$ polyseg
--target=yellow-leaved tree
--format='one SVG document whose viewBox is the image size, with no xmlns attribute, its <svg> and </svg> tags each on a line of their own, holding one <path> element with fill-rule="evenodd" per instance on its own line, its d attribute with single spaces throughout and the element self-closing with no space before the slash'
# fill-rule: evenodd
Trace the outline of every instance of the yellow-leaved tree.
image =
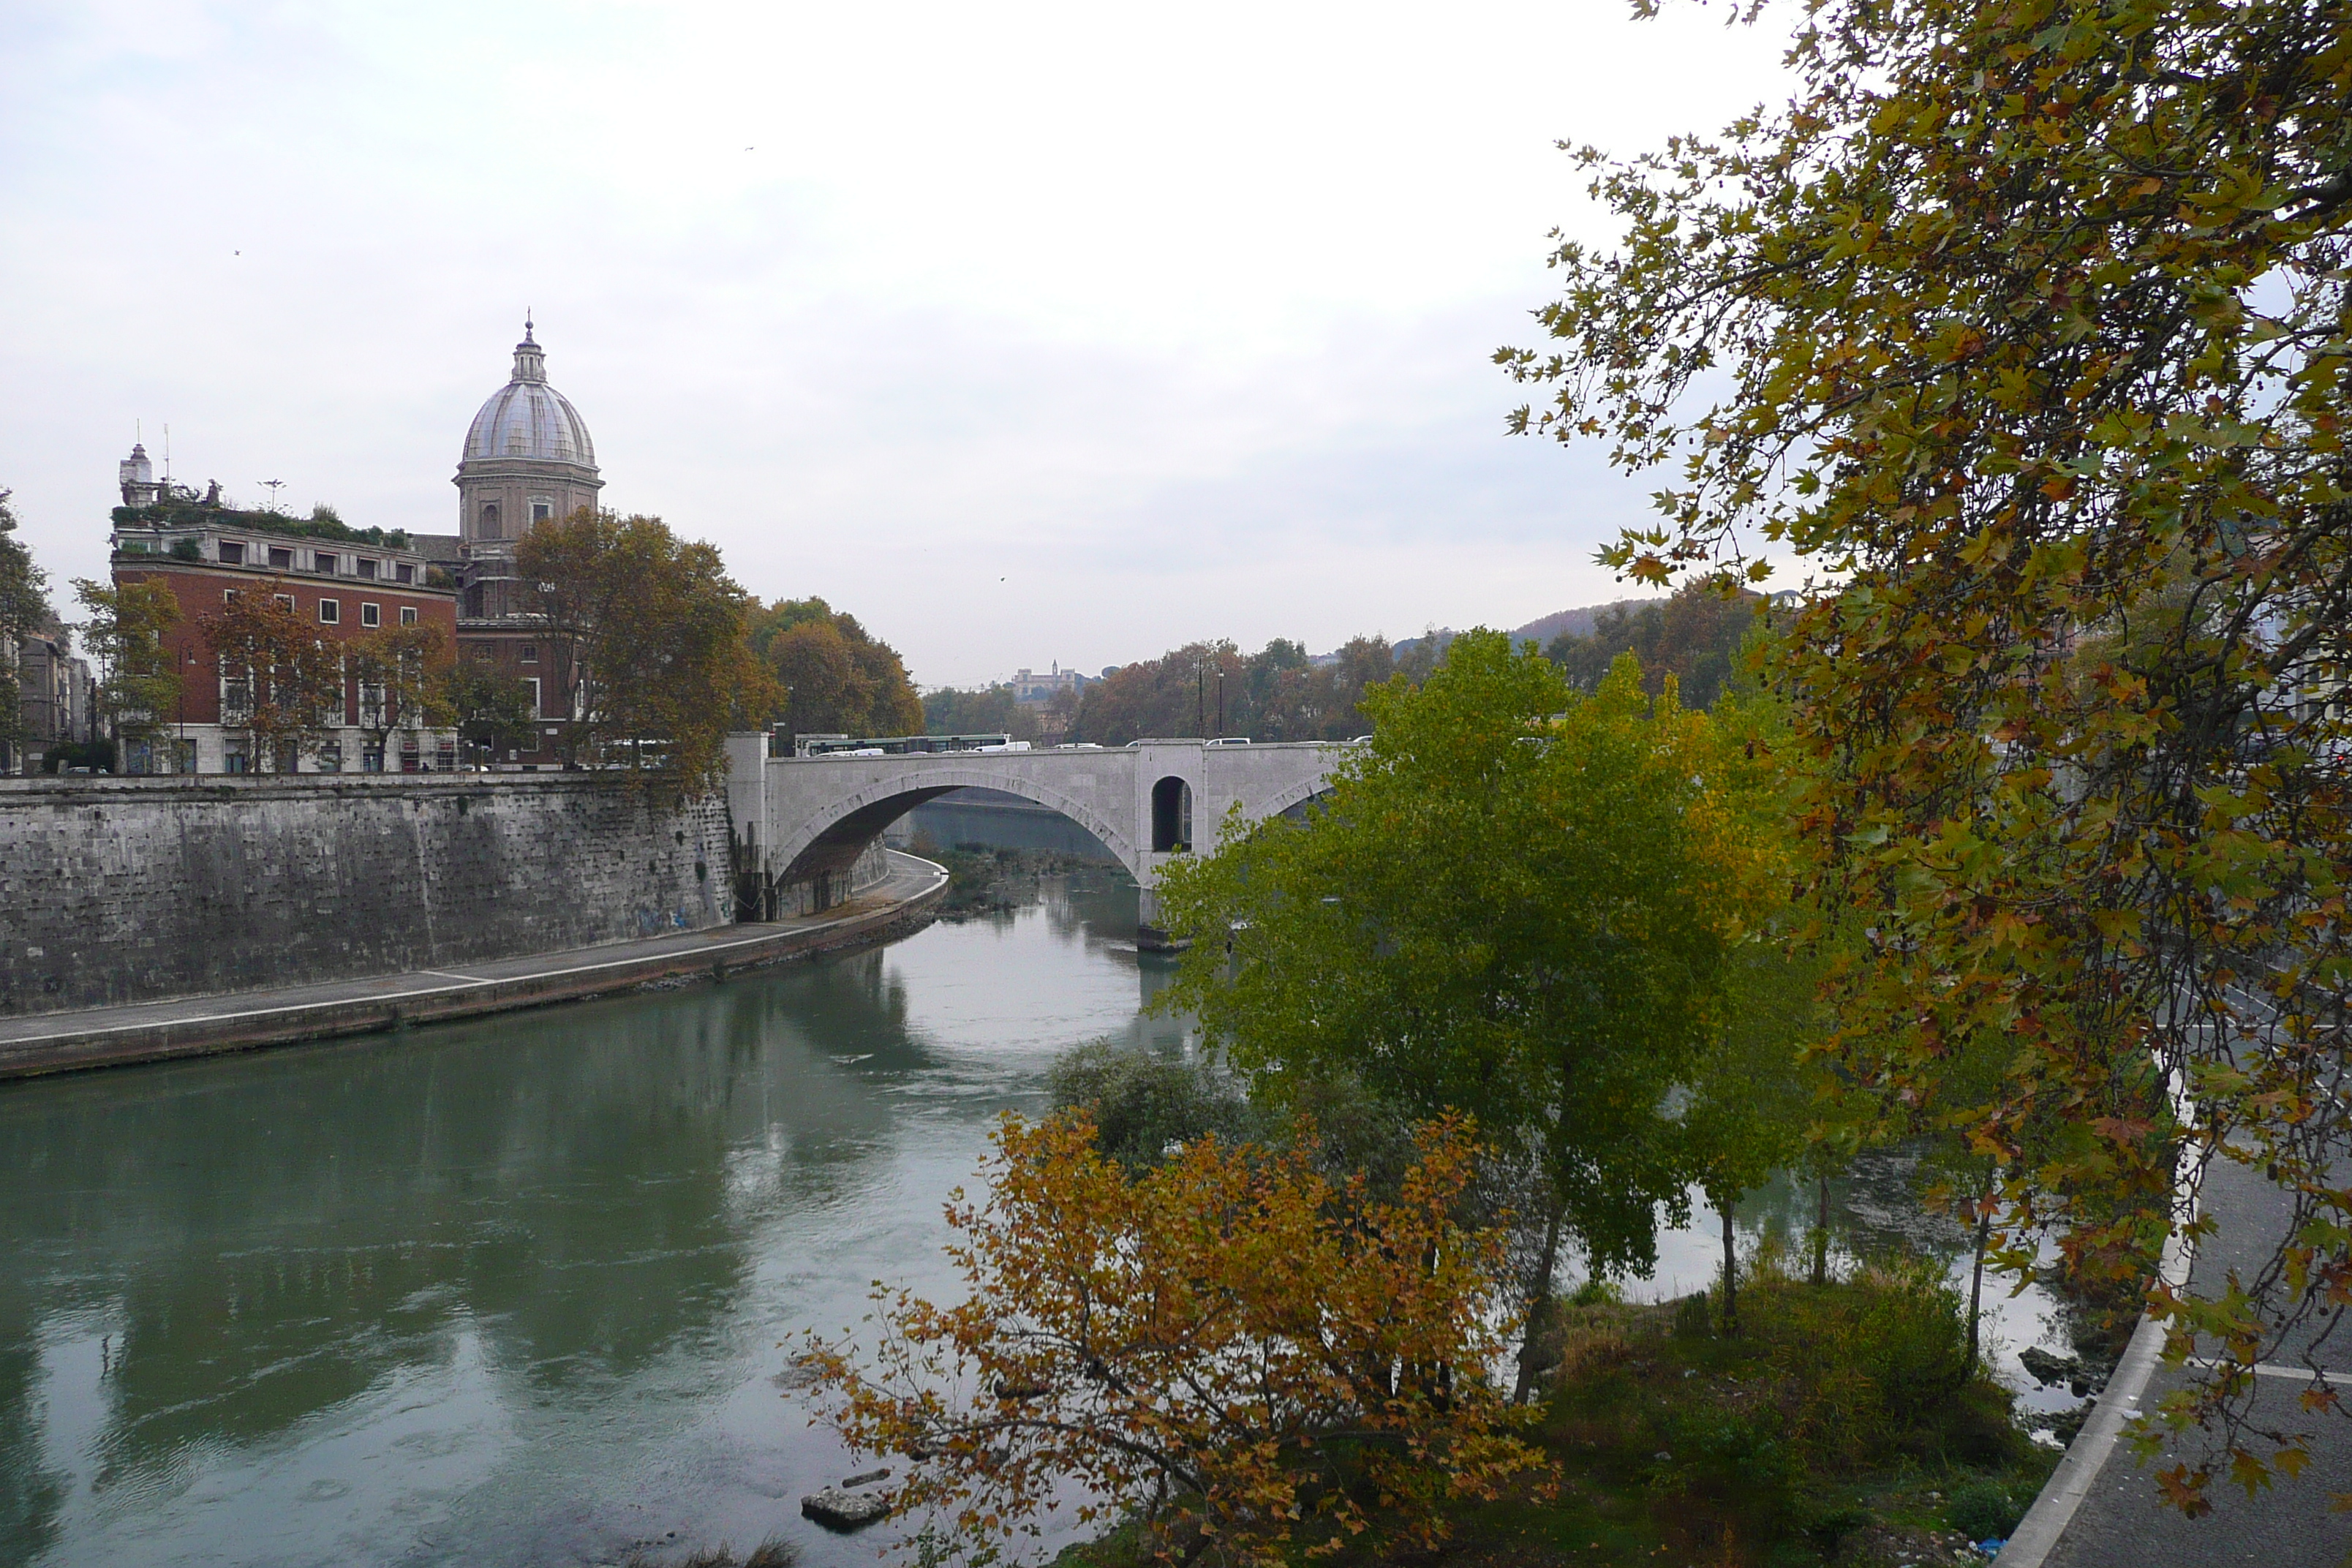
<svg viewBox="0 0 2352 1568">
<path fill-rule="evenodd" d="M 1036 1124 L 1008 1116 L 997 1133 L 984 1202 L 955 1194 L 947 1208 L 967 1299 L 950 1308 L 877 1287 L 878 1343 L 860 1349 L 813 1341 L 808 1358 L 832 1395 L 830 1415 L 854 1449 L 915 1458 L 897 1511 L 941 1516 L 973 1560 L 986 1561 L 1075 1482 L 1081 1521 L 1133 1510 L 1163 1554 L 1192 1563 L 1276 1563 L 1377 1533 L 1428 1547 L 1445 1536 L 1447 1498 L 1494 1498 L 1508 1479 L 1544 1468 L 1491 1370 L 1499 1363 L 1507 1325 L 1496 1309 L 1499 1237 L 1456 1222 L 1476 1152 L 1470 1124 L 1457 1116 L 1428 1123 L 1396 1197 L 1377 1201 L 1360 1180 L 1334 1186 L 1299 1152 L 1283 1155 L 1204 1138 L 1158 1167 L 1135 1175 L 1101 1152 L 1085 1115 L 1066 1113 Z"/>
</svg>

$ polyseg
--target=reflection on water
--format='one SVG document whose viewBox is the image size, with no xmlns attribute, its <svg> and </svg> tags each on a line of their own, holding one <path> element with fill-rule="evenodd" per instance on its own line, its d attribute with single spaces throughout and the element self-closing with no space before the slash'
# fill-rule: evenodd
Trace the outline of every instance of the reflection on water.
<svg viewBox="0 0 2352 1568">
<path fill-rule="evenodd" d="M 1181 1041 L 1181 1023 L 1137 1018 L 1139 1000 L 1165 981 L 1133 955 L 1134 889 L 1111 874 L 1055 881 L 1036 908 L 927 931 L 886 950 L 818 966 L 360 1042 L 13 1086 L 0 1093 L 0 1165 L 15 1176 L 0 1238 L 0 1561 L 74 1563 L 580 1563 L 615 1555 L 634 1541 L 797 1538 L 813 1562 L 872 1562 L 872 1545 L 829 1539 L 797 1519 L 797 1496 L 840 1473 L 838 1451 L 771 1383 L 801 1328 L 854 1323 L 873 1278 L 942 1286 L 940 1200 L 973 1170 L 996 1112 L 1036 1107 L 1045 1067 L 1060 1048 L 1105 1035 Z"/>
<path fill-rule="evenodd" d="M 1112 1036 L 1180 1049 L 1183 1022 L 1138 1016 L 1169 972 L 1133 952 L 1134 888 L 1113 872 L 1048 879 L 1035 907 L 927 931 L 878 952 L 706 985 L 335 1045 L 0 1087 L 0 1167 L 12 1176 L 0 1246 L 0 1563 L 60 1564 L 540 1564 L 612 1561 L 635 1544 L 790 1538 L 815 1565 L 873 1563 L 876 1538 L 831 1538 L 798 1518 L 798 1496 L 842 1475 L 842 1454 L 773 1382 L 801 1330 L 855 1324 L 873 1279 L 943 1290 L 941 1200 L 974 1170 L 997 1112 L 1038 1108 L 1045 1067 L 1069 1045 Z M 1715 1268 L 1713 1220 L 1703 1212 L 1664 1243 L 1657 1292 L 1697 1289 Z M 1877 1172 L 1841 1196 L 1857 1220 L 1916 1226 L 1898 1173 Z M 1806 1195 L 1770 1188 L 1742 1208 L 1742 1225 L 1803 1233 Z M 2037 1337 L 2016 1310 L 2003 1326 L 2014 1350 Z"/>
</svg>

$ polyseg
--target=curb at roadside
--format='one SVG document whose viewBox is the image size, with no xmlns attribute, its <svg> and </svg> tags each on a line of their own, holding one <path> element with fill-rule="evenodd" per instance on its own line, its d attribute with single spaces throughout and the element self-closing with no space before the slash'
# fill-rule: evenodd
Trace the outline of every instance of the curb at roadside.
<svg viewBox="0 0 2352 1568">
<path fill-rule="evenodd" d="M 2160 1361 L 2167 1331 L 2156 1317 L 2143 1313 L 2120 1361 L 2095 1400 L 2094 1411 L 2025 1516 L 1994 1561 L 1994 1568 L 2042 1568 L 2105 1468 L 2126 1425 L 2139 1411 L 2146 1388 Z M 2178 1289 L 2185 1281 L 2191 1255 L 2178 1229 L 2167 1241 L 2158 1271 L 2165 1283 Z M 2183 1180 L 2192 1189 L 2204 1163 L 2201 1152 Z"/>
</svg>

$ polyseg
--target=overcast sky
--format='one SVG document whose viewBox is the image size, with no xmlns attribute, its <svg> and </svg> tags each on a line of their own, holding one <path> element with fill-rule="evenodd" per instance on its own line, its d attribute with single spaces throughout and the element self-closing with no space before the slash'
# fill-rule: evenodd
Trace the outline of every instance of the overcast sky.
<svg viewBox="0 0 2352 1568">
<path fill-rule="evenodd" d="M 1610 474 L 1597 453 L 1503 434 L 1517 392 L 1487 360 L 1548 297 L 1547 231 L 1601 234 L 1559 139 L 1641 151 L 1682 130 L 1711 131 L 1780 89 L 1779 29 L 1726 30 L 1720 7 L 1633 23 L 1622 0 L 1480 5 L 598 5 L 10 0 L 0 26 L 0 477 L 52 577 L 102 574 L 115 468 L 142 420 L 151 454 L 170 422 L 174 477 L 257 505 L 275 479 L 289 508 L 331 501 L 351 522 L 455 532 L 454 467 L 473 411 L 505 381 L 526 307 L 535 313 L 551 375 L 594 435 L 608 503 L 719 543 L 740 583 L 763 596 L 821 595 L 898 647 L 921 684 L 968 684 L 1057 662 L 1091 670 L 1209 635 L 1332 647 L 1354 633 L 1516 623 L 1625 594 L 1591 557 L 1657 483 Z"/>
</svg>

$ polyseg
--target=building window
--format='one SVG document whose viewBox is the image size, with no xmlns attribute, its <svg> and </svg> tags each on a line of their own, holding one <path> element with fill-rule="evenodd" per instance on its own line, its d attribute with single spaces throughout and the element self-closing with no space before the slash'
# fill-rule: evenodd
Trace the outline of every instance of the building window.
<svg viewBox="0 0 2352 1568">
<path fill-rule="evenodd" d="M 363 744 L 362 755 L 362 772 L 369 773 L 380 773 L 383 772 L 383 750 L 380 744 L 369 742 Z"/>
<path fill-rule="evenodd" d="M 551 520 L 553 513 L 553 503 L 549 498 L 533 498 L 530 502 L 531 521 L 536 523 Z"/>
<path fill-rule="evenodd" d="M 357 566 L 358 575 L 364 580 L 373 580 L 378 576 L 379 563 L 374 559 L 362 557 L 358 560 Z"/>
<path fill-rule="evenodd" d="M 242 542 L 223 540 L 218 546 L 219 561 L 226 564 L 244 564 L 246 546 Z"/>
<path fill-rule="evenodd" d="M 500 511 L 497 502 L 486 502 L 480 507 L 478 531 L 480 538 L 496 539 L 500 537 Z"/>
<path fill-rule="evenodd" d="M 361 606 L 361 625 L 365 627 L 375 627 L 381 626 L 381 615 L 380 606 L 376 604 L 363 602 Z"/>
<path fill-rule="evenodd" d="M 339 554 L 323 552 L 314 552 L 314 570 L 320 574 L 334 575 L 339 572 L 340 559 Z"/>
<path fill-rule="evenodd" d="M 522 678 L 529 689 L 530 710 L 534 717 L 541 716 L 540 704 L 541 700 L 541 680 L 535 677 Z"/>
<path fill-rule="evenodd" d="M 340 602 L 333 599 L 321 599 L 319 604 L 318 614 L 320 623 L 323 625 L 331 625 L 338 624 L 340 619 Z"/>
<path fill-rule="evenodd" d="M 397 582 L 405 584 L 414 582 L 414 566 L 408 563 L 398 563 L 395 568 L 394 577 Z"/>
<path fill-rule="evenodd" d="M 268 552 L 268 563 L 269 567 L 275 570 L 292 570 L 293 552 L 289 548 L 270 547 Z"/>
<path fill-rule="evenodd" d="M 538 649 L 534 644 L 520 644 L 520 661 L 525 664 L 534 664 L 538 662 Z"/>
<path fill-rule="evenodd" d="M 417 623 L 418 614 L 415 606 L 401 606 L 399 613 L 400 625 L 413 625 Z"/>
<path fill-rule="evenodd" d="M 317 755 L 319 772 L 329 773 L 340 773 L 341 769 L 341 750 L 340 744 L 335 742 L 326 742 L 320 747 Z"/>
<path fill-rule="evenodd" d="M 296 601 L 293 595 L 278 595 L 273 596 L 278 604 L 289 612 L 294 611 L 296 607 Z"/>
</svg>

